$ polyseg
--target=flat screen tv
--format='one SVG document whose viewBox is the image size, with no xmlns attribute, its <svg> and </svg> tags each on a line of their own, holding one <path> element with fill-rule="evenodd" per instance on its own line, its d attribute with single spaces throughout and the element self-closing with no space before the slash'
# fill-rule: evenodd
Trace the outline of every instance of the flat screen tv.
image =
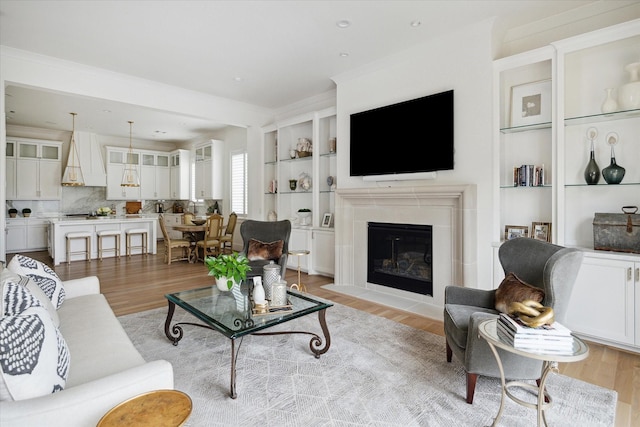
<svg viewBox="0 0 640 427">
<path fill-rule="evenodd" d="M 393 175 L 410 174 L 408 180 L 417 173 L 423 173 L 454 169 L 454 90 L 442 92 L 366 111 L 355 113 L 350 116 L 350 176 L 375 177 L 386 175 Z"/>
</svg>

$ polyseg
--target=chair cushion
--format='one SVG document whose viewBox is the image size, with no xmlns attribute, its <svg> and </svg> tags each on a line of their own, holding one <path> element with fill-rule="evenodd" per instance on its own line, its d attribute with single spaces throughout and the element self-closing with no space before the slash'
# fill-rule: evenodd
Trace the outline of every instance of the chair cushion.
<svg viewBox="0 0 640 427">
<path fill-rule="evenodd" d="M 522 302 L 526 300 L 532 300 L 541 303 L 545 297 L 544 290 L 526 283 L 516 276 L 513 272 L 509 272 L 504 279 L 496 291 L 495 296 L 495 307 L 499 312 L 508 313 L 508 307 L 511 302 Z"/>
<path fill-rule="evenodd" d="M 474 306 L 455 304 L 445 304 L 445 322 L 446 334 L 448 338 L 451 338 L 456 345 L 461 348 L 466 348 L 467 338 L 470 320 L 473 313 L 477 313 L 479 312 L 491 314 L 499 314 L 496 310 Z"/>
<path fill-rule="evenodd" d="M 28 277 L 34 281 L 44 292 L 51 301 L 56 309 L 60 308 L 65 299 L 65 291 L 62 282 L 55 272 L 48 266 L 41 262 L 20 254 L 16 254 L 12 259 L 7 266 L 9 270 L 19 275 Z"/>
<path fill-rule="evenodd" d="M 263 260 L 272 260 L 277 261 L 282 256 L 284 241 L 282 240 L 277 240 L 272 242 L 266 243 L 256 239 L 250 239 L 248 249 L 247 257 L 250 261 Z"/>
</svg>

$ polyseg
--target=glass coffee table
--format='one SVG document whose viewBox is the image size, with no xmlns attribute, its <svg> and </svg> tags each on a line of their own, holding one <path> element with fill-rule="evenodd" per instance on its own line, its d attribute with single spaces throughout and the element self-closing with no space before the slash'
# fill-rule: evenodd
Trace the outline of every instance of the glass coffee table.
<svg viewBox="0 0 640 427">
<path fill-rule="evenodd" d="M 183 336 L 183 324 L 207 328 L 221 333 L 231 340 L 231 370 L 230 397 L 236 399 L 236 348 L 235 341 L 249 335 L 307 334 L 311 336 L 309 347 L 316 358 L 328 351 L 330 346 L 330 336 L 326 321 L 326 309 L 334 305 L 330 302 L 292 290 L 287 290 L 288 306 L 270 308 L 267 313 L 256 313 L 251 306 L 247 283 L 243 283 L 239 289 L 235 288 L 228 292 L 221 292 L 214 286 L 179 292 L 165 295 L 168 301 L 168 311 L 165 323 L 165 335 L 176 346 Z M 323 337 L 313 332 L 305 331 L 265 331 L 270 328 L 313 313 L 317 313 Z M 202 323 L 182 322 L 171 324 L 176 305 L 197 318 Z"/>
</svg>

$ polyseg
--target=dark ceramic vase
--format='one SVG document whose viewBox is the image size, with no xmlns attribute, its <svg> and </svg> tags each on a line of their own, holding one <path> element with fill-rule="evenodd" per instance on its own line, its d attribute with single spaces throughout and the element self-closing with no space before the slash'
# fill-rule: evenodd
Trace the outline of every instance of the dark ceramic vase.
<svg viewBox="0 0 640 427">
<path fill-rule="evenodd" d="M 614 156 L 612 154 L 611 162 L 609 166 L 603 169 L 602 174 L 605 181 L 609 184 L 619 184 L 622 180 L 625 174 L 625 169 L 617 164 Z"/>
<path fill-rule="evenodd" d="M 593 147 L 590 153 L 590 159 L 584 172 L 584 178 L 587 184 L 592 185 L 597 184 L 600 178 L 600 170 L 595 160 L 594 152 Z"/>
</svg>

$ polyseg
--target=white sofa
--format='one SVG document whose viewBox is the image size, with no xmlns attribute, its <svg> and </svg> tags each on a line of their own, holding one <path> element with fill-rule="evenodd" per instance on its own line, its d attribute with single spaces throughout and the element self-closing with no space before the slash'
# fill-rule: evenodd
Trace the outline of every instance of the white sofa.
<svg viewBox="0 0 640 427">
<path fill-rule="evenodd" d="M 69 373 L 64 390 L 44 396 L 16 401 L 0 401 L 0 427 L 23 426 L 95 426 L 103 415 L 116 405 L 138 394 L 159 389 L 173 389 L 173 366 L 164 360 L 146 362 L 135 348 L 101 292 L 98 277 L 87 277 L 63 282 L 66 297 L 61 307 L 57 310 L 60 321 L 59 329 L 69 348 L 70 358 Z"/>
</svg>

